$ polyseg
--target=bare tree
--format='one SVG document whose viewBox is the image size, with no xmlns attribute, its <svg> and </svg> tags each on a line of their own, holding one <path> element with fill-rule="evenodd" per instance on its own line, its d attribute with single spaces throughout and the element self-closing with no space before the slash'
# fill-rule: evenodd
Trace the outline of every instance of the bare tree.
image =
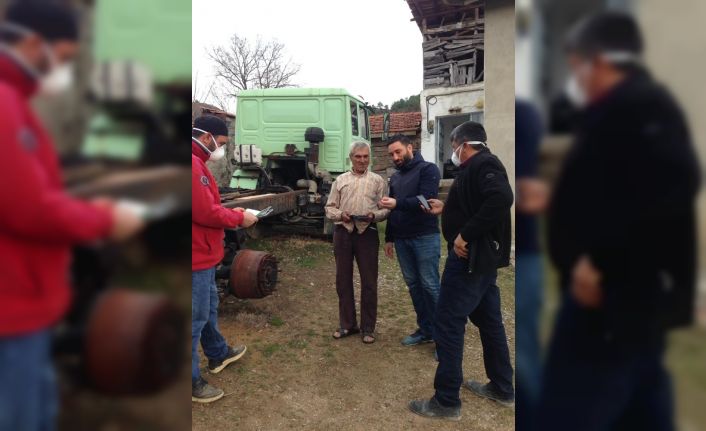
<svg viewBox="0 0 706 431">
<path fill-rule="evenodd" d="M 212 91 L 213 94 L 219 92 L 221 99 L 235 97 L 240 90 L 263 88 L 279 88 L 296 86 L 293 81 L 300 69 L 300 65 L 287 58 L 285 45 L 275 40 L 264 40 L 259 36 L 253 43 L 246 38 L 234 34 L 227 45 L 213 47 L 209 50 L 208 55 L 215 65 L 215 77 L 222 83 L 221 91 Z"/>
<path fill-rule="evenodd" d="M 205 102 L 208 98 L 212 96 L 214 86 L 216 82 L 211 82 L 207 84 L 208 86 L 207 88 L 203 87 L 199 79 L 199 75 L 197 72 L 192 79 L 192 103 L 199 102 Z"/>
</svg>

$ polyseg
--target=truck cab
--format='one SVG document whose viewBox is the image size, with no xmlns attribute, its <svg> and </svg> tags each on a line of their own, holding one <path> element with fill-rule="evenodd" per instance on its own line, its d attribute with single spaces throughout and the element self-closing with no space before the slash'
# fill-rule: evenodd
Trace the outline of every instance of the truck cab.
<svg viewBox="0 0 706 431">
<path fill-rule="evenodd" d="M 263 207 L 268 198 L 258 200 L 256 196 L 290 193 L 291 197 L 284 203 L 284 196 L 277 196 L 274 214 L 281 221 L 292 224 L 295 220 L 324 226 L 325 222 L 324 207 L 332 184 L 336 176 L 351 169 L 349 148 L 352 142 L 359 141 L 370 143 L 369 112 L 364 101 L 343 89 L 321 88 L 285 88 L 275 89 L 246 90 L 238 93 L 235 139 L 235 156 L 232 161 L 236 166 L 230 185 L 224 194 L 236 197 L 239 202 L 236 206 Z M 257 195 L 247 194 L 254 190 Z M 244 204 L 241 198 L 247 198 Z"/>
</svg>

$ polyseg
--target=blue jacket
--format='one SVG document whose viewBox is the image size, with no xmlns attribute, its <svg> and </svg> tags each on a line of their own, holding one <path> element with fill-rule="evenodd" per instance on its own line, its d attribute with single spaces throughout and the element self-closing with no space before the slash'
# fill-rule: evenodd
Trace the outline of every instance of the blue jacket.
<svg viewBox="0 0 706 431">
<path fill-rule="evenodd" d="M 423 195 L 426 199 L 438 198 L 440 177 L 440 171 L 436 165 L 425 161 L 419 153 L 415 151 L 413 159 L 404 165 L 395 172 L 390 179 L 390 197 L 395 198 L 397 202 L 396 208 L 390 212 L 387 224 L 385 242 L 391 242 L 395 239 L 403 239 L 414 238 L 439 232 L 437 216 L 426 214 L 422 210 L 416 196 Z"/>
</svg>

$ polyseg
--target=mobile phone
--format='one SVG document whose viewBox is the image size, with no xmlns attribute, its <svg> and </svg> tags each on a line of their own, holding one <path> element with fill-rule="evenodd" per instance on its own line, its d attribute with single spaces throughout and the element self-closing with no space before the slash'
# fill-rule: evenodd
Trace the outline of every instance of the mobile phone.
<svg viewBox="0 0 706 431">
<path fill-rule="evenodd" d="M 272 206 L 270 206 L 262 210 L 250 209 L 248 209 L 245 211 L 255 216 L 259 219 L 264 218 L 270 215 L 274 210 Z"/>
<path fill-rule="evenodd" d="M 418 195 L 416 198 L 420 203 L 423 208 L 427 211 L 431 210 L 431 207 L 426 198 L 422 195 Z"/>
<path fill-rule="evenodd" d="M 369 216 L 367 215 L 351 215 L 350 218 L 354 221 L 367 221 L 369 220 Z"/>
</svg>

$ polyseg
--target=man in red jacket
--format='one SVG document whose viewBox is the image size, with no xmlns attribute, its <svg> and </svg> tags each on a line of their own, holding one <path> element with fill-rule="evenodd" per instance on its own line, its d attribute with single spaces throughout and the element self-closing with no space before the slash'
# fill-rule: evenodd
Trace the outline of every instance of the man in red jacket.
<svg viewBox="0 0 706 431">
<path fill-rule="evenodd" d="M 129 210 L 104 200 L 100 202 L 82 202 L 64 193 L 59 163 L 51 138 L 30 106 L 30 99 L 38 92 L 55 93 L 67 84 L 71 74 L 65 67 L 78 51 L 78 24 L 73 11 L 66 4 L 23 0 L 10 5 L 0 26 L 0 181 L 0 430 L 53 430 L 57 404 L 50 349 L 52 327 L 62 319 L 70 304 L 69 263 L 72 246 L 105 238 L 124 239 L 137 232 L 144 223 Z"/>
<path fill-rule="evenodd" d="M 217 320 L 218 295 L 215 280 L 216 267 L 224 257 L 224 228 L 249 227 L 255 224 L 258 220 L 255 216 L 246 212 L 242 208 L 230 209 L 222 207 L 217 183 L 206 165 L 206 161 L 221 159 L 225 154 L 225 146 L 228 140 L 228 130 L 225 122 L 216 116 L 205 115 L 195 119 L 192 134 L 192 402 L 207 403 L 218 400 L 224 395 L 223 391 L 208 384 L 200 374 L 198 351 L 199 340 L 208 361 L 208 369 L 213 374 L 219 373 L 228 365 L 240 359 L 246 351 L 246 346 L 229 347 L 218 329 Z"/>
</svg>

